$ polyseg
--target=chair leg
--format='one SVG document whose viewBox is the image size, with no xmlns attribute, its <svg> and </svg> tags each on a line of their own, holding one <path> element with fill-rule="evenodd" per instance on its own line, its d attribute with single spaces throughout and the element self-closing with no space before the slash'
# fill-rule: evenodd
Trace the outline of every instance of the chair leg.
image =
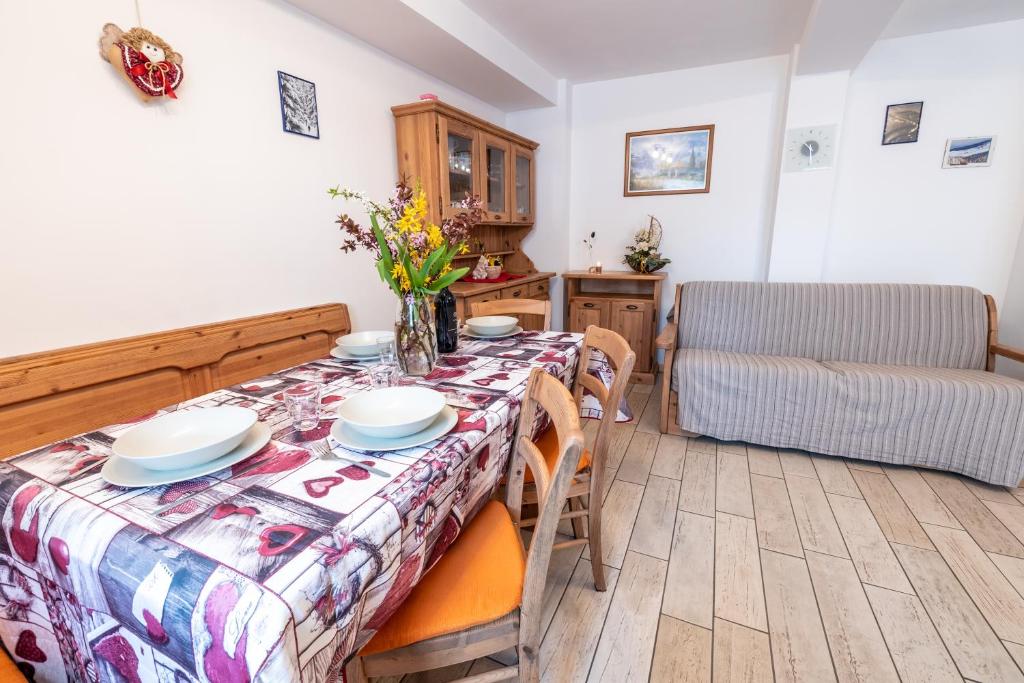
<svg viewBox="0 0 1024 683">
<path fill-rule="evenodd" d="M 583 519 L 579 517 L 575 517 L 571 520 L 574 537 L 578 539 L 584 538 L 586 535 L 586 530 L 583 524 Z M 569 499 L 569 507 L 571 511 L 579 511 L 585 509 L 579 497 Z"/>
<path fill-rule="evenodd" d="M 589 503 L 589 536 L 590 556 L 595 586 L 596 590 L 602 592 L 606 590 L 606 584 L 604 572 L 603 557 L 601 542 L 601 527 L 602 501 L 597 496 L 591 496 Z"/>
<path fill-rule="evenodd" d="M 362 659 L 357 655 L 350 660 L 344 667 L 344 679 L 345 683 L 367 683 L 369 679 L 366 675 L 362 665 Z"/>
</svg>

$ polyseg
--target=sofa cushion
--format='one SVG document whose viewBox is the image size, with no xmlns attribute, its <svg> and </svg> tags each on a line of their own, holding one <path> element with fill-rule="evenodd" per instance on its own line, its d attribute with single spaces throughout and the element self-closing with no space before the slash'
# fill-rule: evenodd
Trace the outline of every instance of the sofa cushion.
<svg viewBox="0 0 1024 683">
<path fill-rule="evenodd" d="M 685 430 L 726 440 L 737 440 L 770 446 L 801 449 L 813 452 L 953 471 L 994 484 L 1016 486 L 1024 476 L 1024 382 L 987 372 L 843 362 L 820 362 L 805 358 L 747 354 L 709 350 L 680 349 L 674 362 L 673 383 L 679 394 L 679 425 Z"/>
<path fill-rule="evenodd" d="M 983 294 L 970 287 L 903 284 L 773 283 L 737 282 L 689 282 L 683 287 L 678 338 L 679 347 L 809 358 L 822 361 L 842 361 L 984 370 L 987 355 L 987 310 Z"/>
</svg>

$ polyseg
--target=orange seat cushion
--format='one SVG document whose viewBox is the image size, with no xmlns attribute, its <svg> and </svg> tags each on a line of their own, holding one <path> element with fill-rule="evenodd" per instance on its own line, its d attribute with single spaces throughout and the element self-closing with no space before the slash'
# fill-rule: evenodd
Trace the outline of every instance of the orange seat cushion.
<svg viewBox="0 0 1024 683">
<path fill-rule="evenodd" d="M 0 649 L 0 680 L 4 683 L 13 683 L 26 680 L 21 672 L 16 665 L 10 658 L 3 649 Z"/>
<path fill-rule="evenodd" d="M 359 654 L 366 656 L 402 647 L 426 639 L 462 630 L 498 619 L 520 606 L 526 569 L 526 556 L 521 540 L 505 506 L 495 501 L 489 501 L 424 577 L 398 609 Z"/>
<path fill-rule="evenodd" d="M 549 473 L 553 475 L 559 454 L 559 447 L 557 433 L 553 427 L 548 427 L 534 442 L 541 452 L 548 466 Z M 582 454 L 577 468 L 577 472 L 583 471 L 592 464 L 592 455 L 589 449 L 585 449 Z M 530 483 L 535 481 L 532 471 L 527 467 L 524 478 L 525 483 Z"/>
</svg>

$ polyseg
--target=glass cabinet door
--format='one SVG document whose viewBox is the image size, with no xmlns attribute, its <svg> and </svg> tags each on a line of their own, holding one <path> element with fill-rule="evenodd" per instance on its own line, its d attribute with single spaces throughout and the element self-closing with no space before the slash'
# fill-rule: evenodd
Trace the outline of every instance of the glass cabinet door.
<svg viewBox="0 0 1024 683">
<path fill-rule="evenodd" d="M 482 199 L 484 204 L 485 222 L 507 222 L 509 218 L 509 194 L 508 190 L 511 147 L 508 141 L 484 133 L 483 139 L 484 157 L 483 171 L 484 175 Z"/>
<path fill-rule="evenodd" d="M 461 212 L 459 205 L 468 195 L 480 195 L 477 179 L 478 132 L 473 128 L 454 120 L 441 117 L 438 128 L 444 158 L 442 160 L 442 216 L 451 217 Z"/>
<path fill-rule="evenodd" d="M 534 185 L 533 150 L 516 146 L 514 150 L 514 208 L 513 222 L 534 222 Z"/>
</svg>

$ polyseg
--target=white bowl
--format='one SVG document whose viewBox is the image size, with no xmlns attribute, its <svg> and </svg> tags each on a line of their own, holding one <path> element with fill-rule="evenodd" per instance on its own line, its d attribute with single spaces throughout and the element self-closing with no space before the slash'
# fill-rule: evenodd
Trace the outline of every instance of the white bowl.
<svg viewBox="0 0 1024 683">
<path fill-rule="evenodd" d="M 414 386 L 377 389 L 357 394 L 338 404 L 337 415 L 359 433 L 376 438 L 399 438 L 422 431 L 439 415 L 446 405 L 445 395 L 432 389 Z"/>
<path fill-rule="evenodd" d="M 231 406 L 178 411 L 162 415 L 131 429 L 116 439 L 112 445 L 112 452 L 118 456 L 148 470 L 169 471 L 197 466 L 226 454 L 240 444 L 257 420 L 257 413 L 251 409 Z"/>
<path fill-rule="evenodd" d="M 365 331 L 350 334 L 339 337 L 336 341 L 339 347 L 348 353 L 354 356 L 367 357 L 379 354 L 378 339 L 385 337 L 390 339 L 394 338 L 394 331 Z"/>
<path fill-rule="evenodd" d="M 467 324 L 474 333 L 486 336 L 492 336 L 501 335 L 509 332 L 515 328 L 519 322 L 518 318 L 510 316 L 499 316 L 495 315 L 470 318 L 466 321 Z"/>
</svg>

